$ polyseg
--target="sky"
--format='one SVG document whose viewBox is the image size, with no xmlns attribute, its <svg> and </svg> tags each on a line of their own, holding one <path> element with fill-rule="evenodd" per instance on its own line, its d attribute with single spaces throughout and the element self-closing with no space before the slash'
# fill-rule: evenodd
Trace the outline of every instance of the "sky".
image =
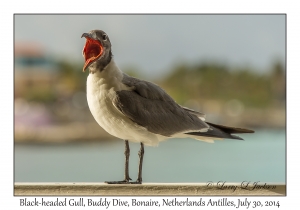
<svg viewBox="0 0 300 210">
<path fill-rule="evenodd" d="M 185 63 L 193 65 L 203 62 L 216 62 L 232 66 L 247 66 L 263 72 L 269 70 L 275 61 L 285 62 L 286 36 L 285 15 L 48 15 L 16 15 L 14 17 L 14 30 L 15 42 L 35 42 L 41 44 L 49 55 L 59 58 L 65 58 L 71 61 L 83 62 L 82 51 L 85 40 L 80 38 L 83 33 L 95 29 L 104 30 L 108 35 L 112 43 L 112 50 L 117 63 L 122 69 L 131 67 L 137 70 L 142 74 L 148 76 L 159 77 L 169 72 L 176 64 Z"/>
</svg>

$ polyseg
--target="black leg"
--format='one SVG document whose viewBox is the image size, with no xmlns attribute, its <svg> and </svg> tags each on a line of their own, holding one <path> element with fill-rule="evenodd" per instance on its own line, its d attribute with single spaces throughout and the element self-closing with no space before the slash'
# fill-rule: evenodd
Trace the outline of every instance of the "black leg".
<svg viewBox="0 0 300 210">
<path fill-rule="evenodd" d="M 136 181 L 137 182 L 131 182 L 131 184 L 141 184 L 142 182 L 142 166 L 143 162 L 144 150 L 144 145 L 141 141 L 140 146 L 140 150 L 138 154 L 139 154 L 139 166 L 138 173 L 138 177 Z"/>
<path fill-rule="evenodd" d="M 104 183 L 113 184 L 128 184 L 131 179 L 129 176 L 129 162 L 130 150 L 128 140 L 125 140 L 125 153 L 124 151 L 125 157 L 125 173 L 124 180 L 122 181 L 107 181 Z"/>
<path fill-rule="evenodd" d="M 128 181 L 131 180 L 131 178 L 129 176 L 129 162 L 130 150 L 128 140 L 125 140 L 125 153 L 124 151 L 125 157 L 125 172 L 124 181 L 130 182 Z"/>
<path fill-rule="evenodd" d="M 144 152 L 144 145 L 141 141 L 140 145 L 140 149 L 138 155 L 139 153 L 139 162 L 138 177 L 136 181 L 134 182 L 130 182 L 131 178 L 129 176 L 129 160 L 130 150 L 128 140 L 125 140 L 125 177 L 123 181 L 107 181 L 104 183 L 113 184 L 141 184 L 142 182 L 142 168 Z"/>
</svg>

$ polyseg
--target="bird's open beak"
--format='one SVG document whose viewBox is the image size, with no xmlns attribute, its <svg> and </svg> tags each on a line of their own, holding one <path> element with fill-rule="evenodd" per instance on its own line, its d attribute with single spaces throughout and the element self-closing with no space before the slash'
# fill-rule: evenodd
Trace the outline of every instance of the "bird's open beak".
<svg viewBox="0 0 300 210">
<path fill-rule="evenodd" d="M 83 73 L 88 67 L 88 66 L 98 59 L 103 53 L 103 47 L 100 41 L 94 39 L 91 35 L 87 33 L 83 33 L 81 37 L 81 38 L 84 37 L 86 38 L 86 42 L 82 52 L 85 60 L 85 63 L 83 69 Z"/>
</svg>

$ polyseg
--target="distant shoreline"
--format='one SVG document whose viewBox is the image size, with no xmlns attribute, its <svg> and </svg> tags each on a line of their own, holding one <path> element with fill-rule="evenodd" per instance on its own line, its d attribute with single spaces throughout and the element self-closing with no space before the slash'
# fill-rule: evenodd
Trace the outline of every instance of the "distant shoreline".
<svg viewBox="0 0 300 210">
<path fill-rule="evenodd" d="M 116 139 L 116 137 L 112 136 L 105 131 L 95 122 L 91 122 L 87 123 L 71 123 L 60 125 L 47 126 L 38 128 L 30 127 L 15 128 L 14 139 L 14 143 L 60 143 L 83 142 L 94 142 L 107 140 Z M 243 124 L 241 127 L 247 127 L 256 130 L 254 131 L 265 129 L 270 129 L 283 130 L 286 128 L 283 126 L 272 126 L 266 127 L 256 125 L 258 124 L 252 126 Z"/>
</svg>

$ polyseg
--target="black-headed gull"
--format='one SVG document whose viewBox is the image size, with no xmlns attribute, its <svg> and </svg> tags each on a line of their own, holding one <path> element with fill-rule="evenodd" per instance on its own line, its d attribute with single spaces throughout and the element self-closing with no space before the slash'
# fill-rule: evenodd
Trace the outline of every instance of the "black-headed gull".
<svg viewBox="0 0 300 210">
<path fill-rule="evenodd" d="M 120 181 L 105 182 L 111 184 L 138 184 L 142 183 L 142 167 L 144 151 L 144 145 L 155 146 L 161 141 L 170 138 L 184 138 L 188 137 L 207 142 L 225 138 L 242 140 L 242 138 L 231 134 L 236 133 L 253 133 L 254 131 L 247 129 L 231 127 L 209 123 L 205 121 L 205 115 L 201 113 L 179 105 L 161 88 L 155 84 L 129 76 L 122 72 L 117 66 L 114 60 L 111 49 L 111 43 L 107 34 L 101 30 L 93 30 L 87 33 L 83 33 L 82 37 L 86 38 L 86 42 L 83 50 L 83 54 L 85 61 L 83 71 L 89 68 L 89 74 L 87 80 L 87 99 L 90 110 L 98 124 L 111 135 L 125 140 L 125 179 Z M 138 177 L 135 182 L 130 182 L 128 169 L 130 148 L 128 141 L 140 143 L 139 158 L 140 156 Z"/>
</svg>

